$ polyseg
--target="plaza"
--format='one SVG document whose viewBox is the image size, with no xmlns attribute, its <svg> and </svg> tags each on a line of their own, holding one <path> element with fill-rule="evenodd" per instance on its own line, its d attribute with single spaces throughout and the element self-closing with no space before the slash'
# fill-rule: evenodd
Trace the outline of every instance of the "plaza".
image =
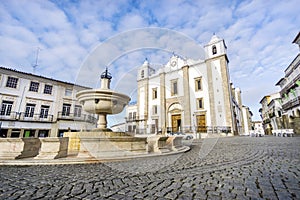
<svg viewBox="0 0 300 200">
<path fill-rule="evenodd" d="M 186 145 L 190 146 L 191 150 L 185 153 L 173 155 L 131 159 L 119 161 L 88 164 L 64 165 L 42 165 L 20 166 L 0 166 L 0 199 L 285 199 L 300 199 L 300 184 L 299 137 L 275 137 L 271 136 L 261 137 L 237 137 L 230 137 L 199 139 L 191 141 L 185 141 Z"/>
</svg>

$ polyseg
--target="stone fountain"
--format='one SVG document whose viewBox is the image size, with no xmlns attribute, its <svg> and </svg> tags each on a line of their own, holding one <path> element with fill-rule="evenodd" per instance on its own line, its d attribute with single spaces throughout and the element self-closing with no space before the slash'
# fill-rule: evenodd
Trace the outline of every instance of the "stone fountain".
<svg viewBox="0 0 300 200">
<path fill-rule="evenodd" d="M 84 157 L 89 158 L 111 158 L 122 157 L 134 154 L 143 154 L 147 153 L 147 137 L 134 137 L 124 132 L 112 132 L 111 129 L 107 128 L 107 115 L 121 113 L 130 100 L 131 99 L 127 95 L 119 93 L 110 89 L 110 84 L 112 77 L 106 68 L 104 73 L 101 74 L 101 87 L 97 89 L 84 90 L 77 93 L 76 96 L 78 100 L 83 106 L 84 110 L 90 113 L 97 114 L 99 118 L 97 124 L 97 128 L 91 131 L 71 132 L 65 132 L 63 137 L 69 137 L 68 156 Z"/>
</svg>

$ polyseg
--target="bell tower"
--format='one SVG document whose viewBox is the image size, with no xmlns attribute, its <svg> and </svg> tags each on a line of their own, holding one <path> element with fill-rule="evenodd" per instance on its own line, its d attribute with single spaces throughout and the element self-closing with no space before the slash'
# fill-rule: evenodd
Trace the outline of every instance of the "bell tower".
<svg viewBox="0 0 300 200">
<path fill-rule="evenodd" d="M 220 38 L 214 34 L 211 39 L 209 43 L 206 45 L 205 46 L 206 59 L 214 58 L 219 56 L 221 55 L 225 55 L 227 58 L 227 48 L 224 40 Z"/>
<path fill-rule="evenodd" d="M 147 127 L 148 112 L 149 108 L 148 108 L 149 88 L 149 76 L 155 72 L 154 69 L 151 68 L 147 58 L 146 58 L 142 66 L 139 67 L 137 77 L 138 88 L 137 95 L 138 93 L 137 105 L 138 115 L 140 122 L 139 121 L 139 126 L 138 128 L 142 129 L 146 129 Z"/>
<path fill-rule="evenodd" d="M 211 115 L 211 122 L 212 126 L 231 127 L 231 132 L 234 132 L 232 103 L 230 81 L 228 66 L 229 61 L 227 55 L 227 48 L 225 44 L 225 41 L 214 34 L 208 44 L 204 46 L 206 55 L 205 61 L 207 68 L 209 94 L 209 98 Z"/>
</svg>

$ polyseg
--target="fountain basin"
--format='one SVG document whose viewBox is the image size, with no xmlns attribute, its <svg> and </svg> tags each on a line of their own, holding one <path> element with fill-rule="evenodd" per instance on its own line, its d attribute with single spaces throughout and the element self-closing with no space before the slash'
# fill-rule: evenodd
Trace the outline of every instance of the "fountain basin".
<svg viewBox="0 0 300 200">
<path fill-rule="evenodd" d="M 124 107 L 127 105 L 131 98 L 126 95 L 119 93 L 113 91 L 108 89 L 90 89 L 92 90 L 87 90 L 81 91 L 76 94 L 76 96 L 81 104 L 83 105 L 84 110 L 90 113 L 99 114 L 117 114 L 123 111 Z"/>
</svg>

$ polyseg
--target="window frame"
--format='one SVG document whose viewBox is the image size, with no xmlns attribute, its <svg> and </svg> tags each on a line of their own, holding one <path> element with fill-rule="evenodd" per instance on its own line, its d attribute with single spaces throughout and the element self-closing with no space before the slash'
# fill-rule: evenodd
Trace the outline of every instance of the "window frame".
<svg viewBox="0 0 300 200">
<path fill-rule="evenodd" d="M 29 118 L 33 118 L 34 117 L 34 113 L 36 104 L 27 103 L 25 109 L 24 117 Z"/>
<path fill-rule="evenodd" d="M 39 82 L 33 81 L 30 82 L 29 91 L 34 92 L 38 92 L 39 90 L 39 84 L 40 86 Z"/>
<path fill-rule="evenodd" d="M 175 79 L 171 80 L 171 96 L 174 96 L 178 95 L 178 79 Z M 176 84 L 176 88 L 175 86 Z"/>
<path fill-rule="evenodd" d="M 43 93 L 46 94 L 52 95 L 53 87 L 53 86 L 49 84 L 45 84 L 44 86 L 44 90 Z M 45 88 L 48 87 L 50 88 Z"/>
<path fill-rule="evenodd" d="M 195 91 L 202 91 L 203 90 L 202 83 L 202 77 L 198 77 L 196 78 L 195 79 Z M 200 85 L 200 89 L 199 87 Z"/>
<path fill-rule="evenodd" d="M 217 53 L 217 49 L 216 45 L 213 45 L 212 48 L 212 55 L 216 55 Z"/>
<path fill-rule="evenodd" d="M 7 101 L 3 100 L 1 104 L 0 115 L 3 116 L 10 116 L 11 114 L 12 109 L 14 102 L 12 101 Z"/>
<path fill-rule="evenodd" d="M 70 97 L 73 95 L 73 90 L 69 88 L 66 88 L 65 91 L 65 96 Z"/>
<path fill-rule="evenodd" d="M 158 97 L 157 92 L 157 88 L 152 88 L 152 99 L 157 99 Z"/>
<path fill-rule="evenodd" d="M 74 110 L 74 117 L 81 117 L 82 113 L 82 106 L 80 105 L 75 105 Z"/>
<path fill-rule="evenodd" d="M 157 115 L 158 113 L 158 106 L 157 105 L 153 105 L 152 109 L 152 113 L 153 115 Z"/>
<path fill-rule="evenodd" d="M 6 87 L 13 88 L 17 88 L 18 86 L 19 78 L 11 76 L 8 76 L 7 79 L 6 83 Z"/>
<path fill-rule="evenodd" d="M 196 100 L 197 110 L 203 110 L 204 108 L 204 101 L 202 97 L 201 98 L 197 98 Z M 201 106 L 200 104 L 201 101 Z"/>
<path fill-rule="evenodd" d="M 43 119 L 48 118 L 49 114 L 50 106 L 48 105 L 41 105 L 40 116 L 40 118 L 45 118 Z"/>
<path fill-rule="evenodd" d="M 63 103 L 62 112 L 62 116 L 70 116 L 71 112 L 70 114 L 71 108 L 71 104 L 65 103 Z"/>
</svg>

